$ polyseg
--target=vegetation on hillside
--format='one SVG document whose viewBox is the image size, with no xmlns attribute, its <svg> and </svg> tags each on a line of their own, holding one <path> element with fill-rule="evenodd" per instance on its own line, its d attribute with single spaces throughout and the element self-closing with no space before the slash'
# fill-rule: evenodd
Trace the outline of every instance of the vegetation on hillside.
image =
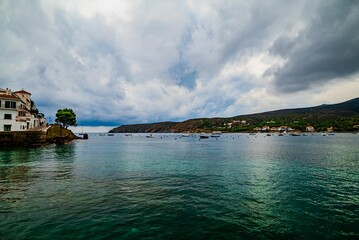
<svg viewBox="0 0 359 240">
<path fill-rule="evenodd" d="M 298 131 L 305 131 L 307 126 L 313 126 L 316 131 L 325 131 L 332 126 L 335 132 L 343 132 L 358 131 L 358 128 L 352 127 L 359 124 L 359 97 L 343 103 L 306 108 L 290 109 L 280 110 L 262 113 L 246 115 L 242 115 L 229 118 L 208 118 L 192 119 L 178 123 L 171 122 L 148 124 L 124 125 L 111 130 L 111 132 L 192 132 L 213 131 L 234 132 L 253 131 L 254 128 L 262 128 L 266 126 L 270 127 L 278 127 L 285 126 Z"/>
</svg>

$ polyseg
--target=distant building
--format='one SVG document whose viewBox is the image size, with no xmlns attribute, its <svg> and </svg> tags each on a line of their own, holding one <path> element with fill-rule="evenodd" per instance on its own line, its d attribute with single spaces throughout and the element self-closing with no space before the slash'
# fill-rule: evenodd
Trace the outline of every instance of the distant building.
<svg viewBox="0 0 359 240">
<path fill-rule="evenodd" d="M 245 120 L 233 120 L 232 122 L 225 124 L 230 128 L 240 126 L 248 125 L 247 121 Z"/>
<path fill-rule="evenodd" d="M 271 126 L 270 131 L 274 132 L 278 130 L 278 127 L 272 127 Z"/>
<path fill-rule="evenodd" d="M 13 92 L 9 89 L 0 89 L 0 131 L 21 131 L 47 124 L 44 114 L 39 113 L 34 103 L 31 99 L 31 93 L 24 90 Z"/>
<path fill-rule="evenodd" d="M 327 132 L 333 132 L 334 130 L 332 126 L 328 128 L 327 127 Z"/>
<path fill-rule="evenodd" d="M 262 131 L 269 131 L 270 129 L 270 127 L 268 126 L 263 126 L 261 130 Z"/>
<path fill-rule="evenodd" d="M 288 126 L 280 126 L 279 128 L 278 126 L 278 131 L 288 131 Z"/>
<path fill-rule="evenodd" d="M 315 130 L 313 126 L 307 126 L 306 129 L 307 132 L 314 132 Z"/>
</svg>

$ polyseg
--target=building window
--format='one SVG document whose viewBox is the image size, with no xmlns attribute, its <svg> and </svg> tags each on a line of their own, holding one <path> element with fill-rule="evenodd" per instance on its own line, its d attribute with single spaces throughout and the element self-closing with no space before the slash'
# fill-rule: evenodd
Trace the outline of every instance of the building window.
<svg viewBox="0 0 359 240">
<path fill-rule="evenodd" d="M 12 119 L 12 114 L 4 114 L 4 119 Z"/>
<path fill-rule="evenodd" d="M 5 101 L 5 108 L 11 108 L 16 109 L 16 102 L 10 101 Z"/>
<path fill-rule="evenodd" d="M 13 125 L 4 125 L 4 131 L 11 131 L 11 126 Z"/>
<path fill-rule="evenodd" d="M 22 111 L 20 111 L 19 114 L 19 116 L 26 116 L 26 112 Z"/>
</svg>

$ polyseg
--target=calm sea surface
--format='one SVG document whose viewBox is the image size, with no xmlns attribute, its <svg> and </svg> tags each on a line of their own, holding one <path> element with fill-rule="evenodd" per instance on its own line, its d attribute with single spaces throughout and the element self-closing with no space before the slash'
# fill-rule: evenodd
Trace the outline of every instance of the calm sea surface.
<svg viewBox="0 0 359 240">
<path fill-rule="evenodd" d="M 0 239 L 359 239 L 359 134 L 337 134 L 333 136 L 275 136 L 239 134 L 224 134 L 219 137 L 199 140 L 198 135 L 184 138 L 174 134 L 155 134 L 155 138 L 146 138 L 144 134 L 126 138 L 122 133 L 111 136 L 90 135 L 90 140 L 81 140 L 62 146 L 50 146 L 27 149 L 0 150 Z"/>
</svg>

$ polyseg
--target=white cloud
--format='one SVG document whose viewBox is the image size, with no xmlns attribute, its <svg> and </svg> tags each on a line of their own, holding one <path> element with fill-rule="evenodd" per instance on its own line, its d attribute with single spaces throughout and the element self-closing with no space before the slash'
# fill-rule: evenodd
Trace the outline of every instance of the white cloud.
<svg viewBox="0 0 359 240">
<path fill-rule="evenodd" d="M 23 87 L 33 93 L 33 97 L 41 111 L 53 116 L 58 108 L 70 107 L 74 109 L 80 121 L 89 122 L 94 121 L 101 122 L 124 123 L 182 120 L 197 117 L 230 116 L 288 107 L 308 106 L 329 102 L 342 101 L 358 96 L 358 75 L 337 78 L 328 84 L 314 85 L 296 94 L 278 93 L 275 83 L 276 70 L 283 68 L 290 59 L 284 53 L 291 53 L 292 41 L 299 40 L 303 42 L 301 34 L 310 28 L 311 20 L 308 16 L 313 10 L 307 11 L 310 1 L 295 2 L 257 1 L 114 1 L 28 1 L 16 2 L 8 0 L 0 2 L 0 87 L 18 89 Z M 324 2 L 318 1 L 315 10 Z"/>
</svg>

